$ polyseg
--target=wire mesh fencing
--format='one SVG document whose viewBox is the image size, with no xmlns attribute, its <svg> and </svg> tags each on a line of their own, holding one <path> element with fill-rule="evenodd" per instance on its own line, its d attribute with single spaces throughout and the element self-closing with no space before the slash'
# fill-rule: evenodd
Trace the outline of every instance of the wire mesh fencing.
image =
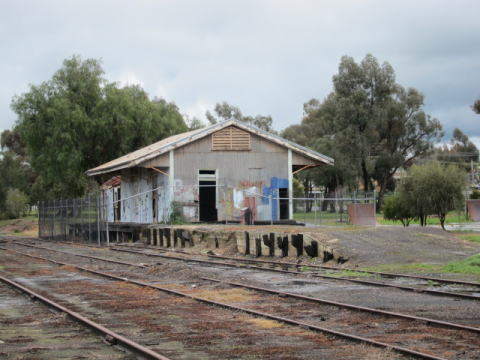
<svg viewBox="0 0 480 360">
<path fill-rule="evenodd" d="M 39 203 L 39 236 L 46 239 L 72 241 L 79 241 L 99 244 L 108 243 L 113 234 L 118 237 L 118 232 L 122 225 L 141 226 L 156 224 L 164 224 L 168 225 L 185 223 L 212 222 L 253 225 L 277 224 L 299 222 L 308 226 L 353 224 L 368 225 L 375 224 L 375 193 L 331 194 L 326 197 L 321 194 L 306 198 L 283 198 L 273 191 L 261 193 L 252 190 L 223 186 L 208 186 L 191 185 L 193 186 L 162 187 L 127 195 L 122 199 L 119 192 L 104 192 L 82 198 L 44 201 Z M 210 199 L 205 206 L 205 199 Z"/>
<path fill-rule="evenodd" d="M 329 194 L 326 196 L 323 194 L 317 194 L 308 198 L 292 198 L 293 208 L 293 219 L 308 225 L 327 225 L 329 226 L 351 224 L 366 225 L 375 225 L 375 211 L 376 197 L 374 192 L 362 192 L 360 193 L 350 193 L 346 194 L 338 193 Z"/>
<path fill-rule="evenodd" d="M 52 240 L 62 240 L 87 242 L 100 244 L 108 240 L 108 224 L 105 220 L 105 216 L 102 210 L 105 206 L 100 195 L 86 196 L 88 197 L 74 199 L 52 200 L 41 201 L 38 206 L 39 220 L 39 237 Z"/>
</svg>

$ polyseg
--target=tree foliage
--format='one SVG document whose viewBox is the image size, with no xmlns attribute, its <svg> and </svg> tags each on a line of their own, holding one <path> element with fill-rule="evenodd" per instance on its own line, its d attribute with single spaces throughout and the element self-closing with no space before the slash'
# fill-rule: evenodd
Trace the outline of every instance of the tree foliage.
<svg viewBox="0 0 480 360">
<path fill-rule="evenodd" d="M 168 136 L 188 130 L 176 106 L 161 99 L 150 100 L 145 91 L 138 86 L 119 87 L 117 83 L 109 83 L 104 77 L 104 72 L 99 61 L 94 59 L 81 60 L 77 55 L 63 61 L 63 66 L 55 73 L 51 79 L 38 85 L 32 85 L 27 93 L 14 97 L 11 107 L 18 116 L 15 130 L 20 134 L 21 141 L 25 143 L 27 152 L 33 168 L 39 175 L 34 187 L 45 196 L 68 197 L 83 195 L 88 185 L 88 180 L 84 174 L 86 170 Z"/>
<path fill-rule="evenodd" d="M 456 163 L 461 166 L 467 170 L 470 170 L 470 161 L 478 161 L 479 155 L 479 151 L 475 144 L 469 139 L 467 135 L 463 133 L 459 128 L 455 128 L 453 134 L 450 144 L 446 144 L 441 148 L 436 150 L 436 155 L 438 160 L 448 163 Z"/>
<path fill-rule="evenodd" d="M 477 99 L 474 103 L 472 107 L 473 110 L 478 114 L 480 114 L 480 99 Z"/>
<path fill-rule="evenodd" d="M 19 134 L 13 130 L 4 130 L 0 136 L 0 217 L 7 214 L 6 204 L 7 190 L 11 188 L 15 188 L 27 194 L 30 199 L 37 200 L 36 195 L 33 191 L 32 185 L 35 182 L 36 176 L 30 165 L 26 154 L 24 145 L 21 141 Z"/>
<path fill-rule="evenodd" d="M 27 214 L 29 206 L 29 200 L 27 195 L 23 192 L 18 189 L 9 189 L 6 194 L 5 208 L 8 216 L 15 219 L 25 216 Z"/>
<path fill-rule="evenodd" d="M 375 57 L 367 55 L 360 63 L 356 63 L 353 58 L 346 56 L 342 57 L 338 72 L 333 78 L 334 90 L 322 101 L 312 99 L 304 105 L 304 117 L 301 124 L 302 132 L 301 139 L 306 139 L 305 144 L 335 159 L 335 166 L 326 168 L 319 172 L 327 188 L 333 189 L 340 186 L 357 187 L 357 179 L 361 179 L 364 190 L 371 191 L 375 181 L 379 187 L 379 209 L 384 194 L 391 183 L 395 172 L 400 168 L 410 166 L 415 159 L 431 151 L 434 142 L 442 136 L 441 126 L 438 120 L 432 118 L 423 111 L 424 97 L 420 92 L 412 88 L 407 89 L 396 83 L 394 69 L 387 63 L 380 65 Z M 288 137 L 294 129 L 286 129 L 284 133 Z"/>
<path fill-rule="evenodd" d="M 399 221 L 406 227 L 409 226 L 410 222 L 415 218 L 415 214 L 412 207 L 408 204 L 405 198 L 400 196 L 399 194 L 395 194 L 386 198 L 383 205 L 383 217 L 388 220 Z"/>
<path fill-rule="evenodd" d="M 407 176 L 400 185 L 398 194 L 400 198 L 414 216 L 420 220 L 421 225 L 426 225 L 426 220 L 429 215 L 437 215 L 444 230 L 444 225 L 446 217 L 449 211 L 454 210 L 461 206 L 464 200 L 464 196 L 463 192 L 466 185 L 466 173 L 454 165 L 442 166 L 437 162 L 433 162 L 425 165 L 414 165 L 407 171 Z"/>
<path fill-rule="evenodd" d="M 231 105 L 225 102 L 215 104 L 214 113 L 216 114 L 213 114 L 209 111 L 206 112 L 206 116 L 210 124 L 214 124 L 220 121 L 233 120 L 241 121 L 255 126 L 266 131 L 270 132 L 274 132 L 272 125 L 273 121 L 270 115 L 266 116 L 260 115 L 254 116 L 247 116 L 243 115 L 239 108 L 235 106 Z"/>
</svg>

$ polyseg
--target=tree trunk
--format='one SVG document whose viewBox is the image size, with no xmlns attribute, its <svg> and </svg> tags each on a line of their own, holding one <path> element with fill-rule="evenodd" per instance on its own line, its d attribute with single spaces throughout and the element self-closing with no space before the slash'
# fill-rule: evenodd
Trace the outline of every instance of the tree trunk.
<svg viewBox="0 0 480 360">
<path fill-rule="evenodd" d="M 362 175 L 363 179 L 364 189 L 366 192 L 370 190 L 369 184 L 370 186 L 370 180 L 368 172 L 366 167 L 366 163 L 365 160 L 362 160 L 361 167 L 362 171 Z"/>
<path fill-rule="evenodd" d="M 439 214 L 439 217 L 441 226 L 444 231 L 446 230 L 444 225 L 446 218 L 446 214 Z"/>
<path fill-rule="evenodd" d="M 383 203 L 384 196 L 386 191 L 386 187 L 387 181 L 382 181 L 380 184 L 380 189 L 378 193 L 377 200 L 376 208 L 376 212 L 379 213 L 381 210 Z"/>
</svg>

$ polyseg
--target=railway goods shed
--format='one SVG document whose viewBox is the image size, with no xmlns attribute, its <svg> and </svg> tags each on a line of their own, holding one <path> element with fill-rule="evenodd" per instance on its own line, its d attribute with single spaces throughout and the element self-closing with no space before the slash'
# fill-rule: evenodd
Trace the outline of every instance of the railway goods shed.
<svg viewBox="0 0 480 360">
<path fill-rule="evenodd" d="M 172 136 L 87 171 L 87 175 L 94 177 L 104 185 L 105 218 L 110 222 L 146 224 L 168 222 L 174 213 L 191 222 L 212 222 L 230 220 L 250 223 L 254 221 L 273 221 L 293 219 L 292 182 L 294 173 L 310 168 L 333 165 L 334 159 L 243 122 L 229 120 L 200 129 Z"/>
</svg>

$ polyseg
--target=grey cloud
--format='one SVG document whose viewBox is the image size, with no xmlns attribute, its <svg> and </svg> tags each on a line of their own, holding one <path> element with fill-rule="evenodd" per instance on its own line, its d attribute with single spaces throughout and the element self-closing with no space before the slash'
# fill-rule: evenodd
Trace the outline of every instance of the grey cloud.
<svg viewBox="0 0 480 360">
<path fill-rule="evenodd" d="M 225 100 L 239 106 L 245 114 L 269 114 L 273 116 L 275 128 L 280 129 L 301 120 L 303 103 L 313 97 L 323 99 L 331 90 L 331 81 L 342 55 L 352 55 L 359 61 L 368 53 L 392 64 L 400 84 L 417 88 L 426 95 L 427 110 L 441 121 L 449 133 L 456 125 L 472 136 L 480 136 L 479 117 L 469 110 L 469 105 L 480 96 L 480 43 L 476 38 L 480 28 L 477 18 L 480 8 L 478 1 L 415 1 L 387 2 L 378 0 L 312 1 L 112 1 L 85 1 L 81 2 L 49 1 L 7 1 L 2 2 L 0 14 L 0 50 L 2 57 L 0 95 L 0 130 L 11 126 L 16 118 L 9 108 L 12 95 L 28 90 L 28 83 L 37 83 L 49 79 L 65 58 L 77 53 L 85 57 L 102 58 L 107 78 L 112 81 L 122 80 L 127 74 L 133 74 L 152 96 L 166 94 L 167 99 L 176 102 L 183 112 Z"/>
</svg>

